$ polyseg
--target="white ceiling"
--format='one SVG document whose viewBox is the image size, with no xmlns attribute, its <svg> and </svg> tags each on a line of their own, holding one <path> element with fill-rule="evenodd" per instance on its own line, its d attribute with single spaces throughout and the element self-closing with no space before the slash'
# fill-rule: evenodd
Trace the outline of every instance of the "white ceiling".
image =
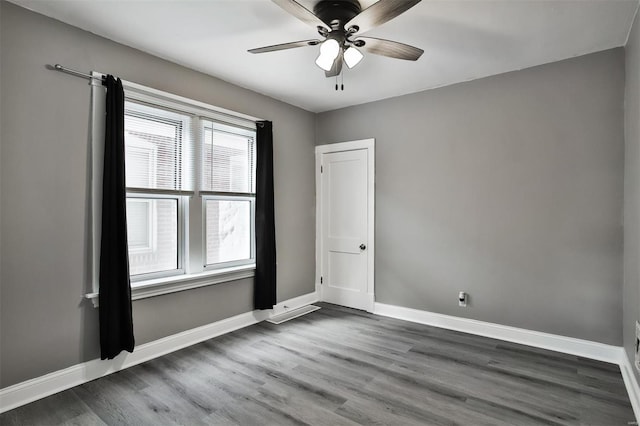
<svg viewBox="0 0 640 426">
<path fill-rule="evenodd" d="M 391 39 L 422 48 L 425 52 L 417 62 L 404 61 L 368 54 L 358 66 L 344 73 L 345 91 L 334 91 L 335 79 L 328 79 L 314 63 L 318 47 L 308 47 L 255 55 L 246 51 L 251 48 L 318 37 L 316 31 L 287 13 L 269 0 L 128 0 L 9 0 L 19 5 L 124 44 L 314 112 L 319 112 L 424 90 L 551 62 L 624 45 L 638 6 L 638 0 L 424 0 L 404 14 L 369 32 L 369 36 Z M 298 0 L 310 10 L 315 0 Z M 364 9 L 376 0 L 360 0 Z"/>
</svg>

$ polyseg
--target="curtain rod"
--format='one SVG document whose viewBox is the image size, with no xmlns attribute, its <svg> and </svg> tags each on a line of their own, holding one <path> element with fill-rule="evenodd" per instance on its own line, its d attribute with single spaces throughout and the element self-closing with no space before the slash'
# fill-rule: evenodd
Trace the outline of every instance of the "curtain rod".
<svg viewBox="0 0 640 426">
<path fill-rule="evenodd" d="M 90 80 L 98 80 L 101 78 L 69 68 L 65 67 L 59 64 L 55 64 L 54 66 L 49 65 L 45 66 L 49 69 L 54 70 Z M 261 119 L 251 117 L 251 118 L 242 117 L 237 113 L 228 113 L 218 110 L 214 110 L 218 114 L 225 115 L 234 118 L 234 119 L 241 118 L 253 123 L 260 127 L 264 126 Z M 102 76 L 101 80 L 103 84 L 106 78 Z M 132 83 L 126 83 L 128 84 L 135 85 Z"/>
<path fill-rule="evenodd" d="M 98 79 L 98 77 L 93 77 L 92 75 L 88 74 L 69 68 L 63 66 L 59 64 L 56 64 L 52 67 L 48 66 L 52 69 L 72 75 L 90 80 L 94 79 Z"/>
</svg>

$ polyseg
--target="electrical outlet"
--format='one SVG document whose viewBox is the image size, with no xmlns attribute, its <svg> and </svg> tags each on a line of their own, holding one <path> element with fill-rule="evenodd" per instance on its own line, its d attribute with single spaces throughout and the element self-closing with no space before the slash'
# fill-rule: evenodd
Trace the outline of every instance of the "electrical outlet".
<svg viewBox="0 0 640 426">
<path fill-rule="evenodd" d="M 467 307 L 468 297 L 467 293 L 461 291 L 460 293 L 459 291 L 458 302 L 460 307 Z"/>
<path fill-rule="evenodd" d="M 640 322 L 636 321 L 636 325 L 635 330 L 636 330 L 635 351 L 635 355 L 634 364 L 637 370 L 640 371 Z"/>
</svg>

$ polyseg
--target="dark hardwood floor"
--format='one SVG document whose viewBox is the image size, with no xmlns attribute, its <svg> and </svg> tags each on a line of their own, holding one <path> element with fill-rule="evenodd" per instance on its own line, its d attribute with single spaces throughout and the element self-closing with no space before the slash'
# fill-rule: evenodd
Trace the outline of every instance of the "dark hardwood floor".
<svg viewBox="0 0 640 426">
<path fill-rule="evenodd" d="M 277 425 L 300 424 L 327 425 L 415 425 L 419 424 L 510 425 L 626 425 L 635 420 L 618 366 L 573 356 L 377 316 L 328 304 L 319 304 L 323 309 L 279 325 L 261 323 L 196 345 L 60 393 L 0 415 L 1 425 L 166 425 Z"/>
</svg>

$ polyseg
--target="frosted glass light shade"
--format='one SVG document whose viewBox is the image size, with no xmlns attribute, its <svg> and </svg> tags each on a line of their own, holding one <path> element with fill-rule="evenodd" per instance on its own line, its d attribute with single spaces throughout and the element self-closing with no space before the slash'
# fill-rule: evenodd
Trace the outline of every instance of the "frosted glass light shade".
<svg viewBox="0 0 640 426">
<path fill-rule="evenodd" d="M 338 42 L 334 39 L 328 39 L 320 45 L 320 54 L 316 60 L 316 65 L 317 65 L 324 70 L 327 71 L 331 70 L 332 66 L 340 51 L 340 46 Z"/>
<path fill-rule="evenodd" d="M 349 68 L 353 68 L 354 67 L 363 59 L 363 55 L 359 50 L 354 47 L 350 47 L 345 51 L 344 56 L 344 60 L 346 64 Z"/>
</svg>

